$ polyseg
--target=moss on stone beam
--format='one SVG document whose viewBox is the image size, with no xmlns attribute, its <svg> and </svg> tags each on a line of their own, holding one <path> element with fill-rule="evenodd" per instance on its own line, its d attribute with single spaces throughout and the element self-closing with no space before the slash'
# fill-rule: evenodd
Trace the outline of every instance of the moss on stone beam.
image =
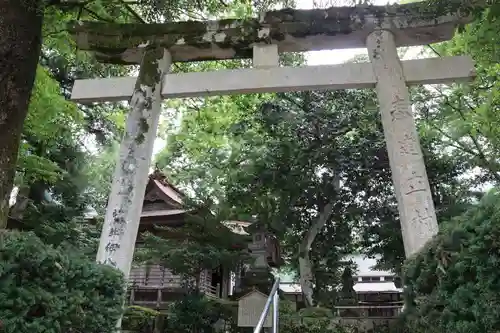
<svg viewBox="0 0 500 333">
<path fill-rule="evenodd" d="M 254 44 L 269 43 L 277 44 L 279 52 L 300 52 L 318 50 L 364 47 L 367 36 L 376 29 L 390 29 L 395 35 L 398 46 L 408 46 L 428 44 L 443 41 L 451 38 L 457 26 L 470 20 L 472 10 L 477 7 L 477 0 L 430 0 L 422 2 L 401 5 L 381 6 L 335 7 L 324 9 L 302 10 L 286 9 L 264 13 L 261 17 L 242 20 L 229 19 L 205 22 L 193 21 L 164 23 L 160 24 L 117 24 L 98 22 L 72 22 L 69 28 L 81 50 L 94 51 L 99 61 L 122 64 L 137 64 L 140 60 L 144 47 L 151 44 L 170 49 L 174 61 L 189 61 L 246 58 L 252 57 Z"/>
</svg>

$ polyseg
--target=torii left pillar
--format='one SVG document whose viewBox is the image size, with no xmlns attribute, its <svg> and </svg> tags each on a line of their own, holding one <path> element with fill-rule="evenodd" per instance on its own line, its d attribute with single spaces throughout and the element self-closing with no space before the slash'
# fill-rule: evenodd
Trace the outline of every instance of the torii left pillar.
<svg viewBox="0 0 500 333">
<path fill-rule="evenodd" d="M 130 102 L 130 112 L 127 119 L 125 133 L 121 143 L 119 157 L 115 170 L 97 256 L 97 262 L 109 265 L 121 270 L 127 278 L 131 267 L 142 207 L 157 129 L 161 112 L 162 102 L 161 90 L 165 74 L 169 71 L 172 61 L 170 52 L 165 49 L 153 46 L 147 46 L 144 51 L 139 73 Z"/>
</svg>

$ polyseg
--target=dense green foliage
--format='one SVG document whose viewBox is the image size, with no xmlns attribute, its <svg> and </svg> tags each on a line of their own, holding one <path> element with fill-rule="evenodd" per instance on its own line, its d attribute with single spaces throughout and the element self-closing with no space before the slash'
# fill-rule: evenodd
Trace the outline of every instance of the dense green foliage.
<svg viewBox="0 0 500 333">
<path fill-rule="evenodd" d="M 323 209 L 331 204 L 331 214 L 313 242 L 310 258 L 315 273 L 316 299 L 331 303 L 329 286 L 339 284 L 343 266 L 341 259 L 362 243 L 366 252 L 383 253 L 391 268 L 399 267 L 403 260 L 402 240 L 398 223 L 395 198 L 392 191 L 390 170 L 383 136 L 373 91 L 308 92 L 279 94 L 272 96 L 227 97 L 203 101 L 194 114 L 184 117 L 180 132 L 168 140 L 170 152 L 160 155 L 158 163 L 179 180 L 193 186 L 197 192 L 211 195 L 219 200 L 233 218 L 248 219 L 253 216 L 280 237 L 289 263 L 296 268 L 301 249 L 297 246 L 316 222 Z M 433 194 L 440 200 L 435 203 L 443 216 L 464 202 L 451 195 L 459 186 L 457 178 L 464 170 L 462 163 L 453 163 L 449 157 L 439 155 L 433 148 L 432 139 L 425 139 L 422 143 L 426 157 Z M 352 234 L 359 230 L 364 237 L 352 240 Z M 335 181 L 342 181 L 340 188 L 336 188 Z"/>
<path fill-rule="evenodd" d="M 280 303 L 280 315 L 279 330 L 283 332 L 298 333 L 358 333 L 357 329 L 348 325 L 336 325 L 332 310 L 328 308 L 315 307 L 311 308 L 304 308 L 297 312 L 293 307 L 293 303 L 282 301 Z"/>
<path fill-rule="evenodd" d="M 2 331 L 8 333 L 49 332 L 67 332 L 71 331 L 95 333 L 112 331 L 121 313 L 121 309 L 124 299 L 124 280 L 122 274 L 112 268 L 98 264 L 80 256 L 69 254 L 57 248 L 45 244 L 32 233 L 9 232 L 2 235 L 3 240 L 0 246 L 0 316 L 2 323 Z"/>
<path fill-rule="evenodd" d="M 230 304 L 226 304 L 213 300 L 207 298 L 198 292 L 194 292 L 186 295 L 179 301 L 173 303 L 169 310 L 165 328 L 165 332 L 183 333 L 202 332 L 208 333 L 213 332 L 217 329 L 215 324 L 220 321 L 230 321 L 234 315 L 233 306 Z"/>
<path fill-rule="evenodd" d="M 431 138 L 435 141 L 435 148 L 452 153 L 456 161 L 462 160 L 469 170 L 477 168 L 473 182 L 480 183 L 489 182 L 498 183 L 500 179 L 498 161 L 499 153 L 498 149 L 499 137 L 497 126 L 492 125 L 499 123 L 498 114 L 500 102 L 499 68 L 500 50 L 498 46 L 498 31 L 500 24 L 499 19 L 490 22 L 484 18 L 467 27 L 465 31 L 450 41 L 438 45 L 433 49 L 442 56 L 467 54 L 472 56 L 476 63 L 477 79 L 469 85 L 435 86 L 419 90 L 414 97 L 416 110 L 425 120 L 422 124 L 422 135 Z"/>
<path fill-rule="evenodd" d="M 137 306 L 130 305 L 126 308 L 122 320 L 122 329 L 127 330 L 133 331 L 139 333 L 148 333 L 153 332 L 155 322 L 160 315 L 159 311 L 148 308 Z"/>
<path fill-rule="evenodd" d="M 245 251 L 249 238 L 245 236 L 233 234 L 230 230 L 220 223 L 221 218 L 212 214 L 206 209 L 199 211 L 195 215 L 186 218 L 185 226 L 175 228 L 163 227 L 158 227 L 155 234 L 147 232 L 143 234 L 144 245 L 136 253 L 137 262 L 160 264 L 173 272 L 186 278 L 199 277 L 202 270 L 215 270 L 222 266 L 228 269 L 235 269 L 238 264 L 247 260 L 248 256 Z M 195 290 L 199 288 L 198 281 L 194 280 L 194 284 L 188 287 Z"/>
<path fill-rule="evenodd" d="M 500 202 L 497 189 L 486 195 L 478 204 L 472 199 L 462 208 L 468 208 L 463 214 L 456 210 L 444 217 L 440 233 L 424 250 L 406 264 L 405 275 L 408 307 L 400 326 L 401 331 L 416 332 L 497 332 L 500 326 L 497 295 L 498 291 L 498 222 Z M 467 177 L 461 181 L 463 189 L 499 184 L 498 161 L 498 113 L 500 104 L 498 78 L 499 73 L 498 60 L 500 56 L 498 29 L 500 22 L 493 8 L 450 41 L 434 47 L 434 51 L 442 55 L 470 54 L 476 62 L 478 77 L 472 85 L 458 85 L 422 90 L 415 96 L 415 108 L 423 117 L 421 136 L 434 138 L 435 148 L 449 155 L 453 163 L 462 162 L 469 172 Z"/>
<path fill-rule="evenodd" d="M 167 139 L 167 147 L 157 158 L 158 165 L 177 183 L 188 190 L 196 206 L 206 210 L 201 219 L 175 230 L 157 228 L 158 234 L 180 236 L 167 239 L 145 234 L 146 246 L 138 253 L 141 260 L 161 264 L 177 273 L 188 277 L 223 264 L 230 267 L 247 258 L 240 252 L 247 240 L 233 235 L 218 223 L 227 218 L 255 220 L 279 236 L 288 265 L 294 270 L 304 253 L 298 244 L 309 234 L 323 213 L 329 213 L 307 253 L 313 273 L 315 303 L 328 308 L 336 301 L 350 299 L 353 293 L 343 256 L 354 251 L 381 256 L 380 266 L 398 272 L 404 259 L 399 222 L 375 94 L 370 90 L 325 92 L 305 92 L 214 97 L 168 101 L 170 119 L 182 117 L 179 129 L 163 123 L 161 136 Z M 127 110 L 122 104 L 78 105 L 67 100 L 74 79 L 128 75 L 129 68 L 99 64 L 90 54 L 76 53 L 65 29 L 69 20 L 80 19 L 127 22 L 244 17 L 286 1 L 142 0 L 128 5 L 121 1 L 93 1 L 71 2 L 51 1 L 45 12 L 42 51 L 27 118 L 24 123 L 15 183 L 19 190 L 15 203 L 9 212 L 9 226 L 29 230 L 31 234 L 7 233 L 0 243 L 0 319 L 5 332 L 110 332 L 121 312 L 124 282 L 117 272 L 93 263 L 101 222 L 91 223 L 82 218 L 90 206 L 102 215 L 107 202 L 118 142 L 123 130 Z M 411 304 L 405 322 L 416 331 L 489 332 L 499 330 L 496 245 L 498 193 L 491 193 L 475 206 L 475 197 L 481 197 L 484 186 L 499 185 L 500 176 L 500 98 L 499 7 L 496 3 L 450 41 L 432 47 L 440 55 L 470 54 L 477 63 L 478 79 L 470 85 L 440 85 L 414 88 L 411 92 L 438 218 L 444 222 L 440 235 L 407 266 L 406 277 Z M 172 304 L 164 330 L 182 333 L 214 330 L 213 324 L 220 318 L 235 322 L 234 308 L 210 301 L 195 292 Z M 287 332 L 345 332 L 349 329 L 330 327 L 329 309 L 284 313 L 280 328 Z M 157 312 L 129 307 L 123 325 L 149 330 Z M 202 71 L 250 66 L 249 60 L 175 65 L 174 71 Z M 282 55 L 282 63 L 290 65 L 305 64 L 303 55 Z M 330 287 L 342 284 L 345 288 L 339 294 Z"/>
<path fill-rule="evenodd" d="M 417 255 L 409 260 L 405 267 L 404 279 L 407 291 L 408 317 L 413 332 L 439 332 L 476 333 L 497 332 L 500 328 L 500 300 L 498 296 L 500 290 L 500 191 L 492 190 L 479 203 L 464 214 L 444 224 L 439 234 Z"/>
</svg>

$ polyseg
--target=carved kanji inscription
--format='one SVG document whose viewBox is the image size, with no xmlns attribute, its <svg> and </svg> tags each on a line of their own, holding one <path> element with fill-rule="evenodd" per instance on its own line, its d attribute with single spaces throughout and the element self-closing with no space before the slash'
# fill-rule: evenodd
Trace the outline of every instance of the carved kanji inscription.
<svg viewBox="0 0 500 333">
<path fill-rule="evenodd" d="M 421 153 L 419 146 L 418 140 L 414 134 L 410 133 L 405 133 L 402 138 L 401 137 L 398 141 L 398 145 L 400 152 L 404 154 L 404 155 L 408 155 L 419 156 Z"/>
</svg>

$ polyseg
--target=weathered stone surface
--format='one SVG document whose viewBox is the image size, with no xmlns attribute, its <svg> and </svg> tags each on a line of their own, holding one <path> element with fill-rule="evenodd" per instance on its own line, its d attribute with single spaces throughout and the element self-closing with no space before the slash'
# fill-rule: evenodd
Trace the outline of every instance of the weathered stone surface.
<svg viewBox="0 0 500 333">
<path fill-rule="evenodd" d="M 286 9 L 268 12 L 257 18 L 242 20 L 227 19 L 216 21 L 201 22 L 193 21 L 156 24 L 114 24 L 98 22 L 73 22 L 69 29 L 75 37 L 79 49 L 94 51 L 101 62 L 128 64 L 135 64 L 139 62 L 145 45 L 152 42 L 171 51 L 173 61 L 187 61 L 244 58 L 251 58 L 253 54 L 253 46 L 260 43 L 269 44 L 277 44 L 279 52 L 299 52 L 316 50 L 364 47 L 367 36 L 375 30 L 381 28 L 389 30 L 394 34 L 398 46 L 424 45 L 451 39 L 457 25 L 469 21 L 469 11 L 458 6 L 456 1 L 448 1 L 449 5 L 436 6 L 424 2 L 400 5 L 384 6 L 334 7 L 325 9 L 303 10 Z"/>
<path fill-rule="evenodd" d="M 294 67 L 253 68 L 184 73 L 167 74 L 162 89 L 162 95 L 163 99 L 234 94 L 301 91 L 306 90 L 329 90 L 375 88 L 376 80 L 370 63 L 348 64 Z M 432 84 L 455 82 L 467 82 L 475 78 L 474 61 L 469 56 L 456 56 L 402 61 L 407 85 Z M 129 100 L 133 92 L 137 79 L 133 77 L 117 77 L 111 78 L 76 80 L 73 87 L 71 99 L 81 103 L 87 103 Z"/>
<path fill-rule="evenodd" d="M 127 277 L 130 270 L 138 231 L 141 211 L 147 182 L 153 147 L 161 109 L 162 97 L 161 99 L 162 77 L 169 69 L 171 62 L 170 54 L 162 48 L 151 48 L 145 53 L 132 97 L 130 101 L 130 110 L 127 120 L 125 132 L 120 148 L 120 155 L 115 170 L 104 223 L 101 235 L 97 257 L 97 261 L 114 267 L 121 270 Z"/>
<path fill-rule="evenodd" d="M 368 50 L 377 82 L 376 88 L 380 106 L 382 122 L 386 141 L 395 193 L 397 200 L 405 252 L 407 257 L 419 251 L 438 231 L 437 219 L 417 130 L 412 112 L 408 89 L 406 85 L 404 71 L 397 53 L 394 37 L 390 31 L 376 31 L 369 36 L 367 42 Z"/>
</svg>

